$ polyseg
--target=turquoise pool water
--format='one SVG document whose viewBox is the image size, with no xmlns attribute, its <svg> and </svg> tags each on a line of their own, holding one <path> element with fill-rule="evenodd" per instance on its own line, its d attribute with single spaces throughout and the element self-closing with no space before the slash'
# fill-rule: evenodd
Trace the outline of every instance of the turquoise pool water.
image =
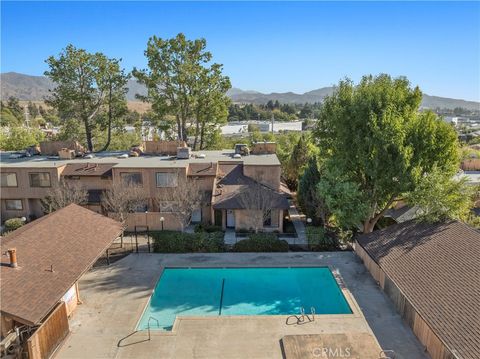
<svg viewBox="0 0 480 359">
<path fill-rule="evenodd" d="M 293 268 L 182 268 L 166 268 L 157 283 L 149 303 L 142 316 L 137 329 L 147 329 L 149 317 L 153 317 L 158 320 L 161 329 L 170 331 L 176 316 L 257 315 L 281 315 L 298 314 L 301 306 L 305 308 L 306 313 L 310 313 L 310 308 L 314 307 L 317 314 L 348 314 L 352 312 L 329 268 L 325 267 L 312 267 L 304 268 L 297 267 Z M 157 329 L 156 321 L 150 319 L 150 328 Z"/>
</svg>

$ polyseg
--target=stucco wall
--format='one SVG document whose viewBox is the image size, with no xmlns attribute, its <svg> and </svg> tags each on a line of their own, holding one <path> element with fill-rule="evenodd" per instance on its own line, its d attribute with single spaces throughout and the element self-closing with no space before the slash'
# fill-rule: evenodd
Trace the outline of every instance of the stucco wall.
<svg viewBox="0 0 480 359">
<path fill-rule="evenodd" d="M 243 173 L 247 176 L 278 191 L 280 188 L 280 181 L 281 169 L 280 165 L 276 166 L 276 165 L 267 166 L 259 165 L 243 165 Z"/>
<path fill-rule="evenodd" d="M 238 209 L 234 211 L 235 215 L 235 230 L 247 229 L 247 230 L 256 228 L 263 231 L 268 232 L 276 231 L 283 232 L 283 210 L 272 210 L 272 225 L 268 227 L 263 227 L 263 216 L 261 211 L 257 210 L 244 210 Z"/>
</svg>

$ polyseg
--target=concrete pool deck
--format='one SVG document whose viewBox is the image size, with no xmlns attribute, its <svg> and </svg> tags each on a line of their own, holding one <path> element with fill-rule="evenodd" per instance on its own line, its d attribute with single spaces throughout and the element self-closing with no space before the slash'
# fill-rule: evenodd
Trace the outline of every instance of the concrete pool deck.
<svg viewBox="0 0 480 359">
<path fill-rule="evenodd" d="M 354 333 L 374 334 L 382 348 L 395 350 L 398 359 L 427 358 L 421 345 L 396 312 L 389 300 L 378 287 L 359 259 L 351 252 L 330 252 L 316 253 L 298 252 L 294 253 L 234 253 L 204 254 L 132 254 L 108 267 L 97 268 L 86 274 L 80 281 L 80 290 L 83 305 L 79 306 L 70 322 L 71 333 L 56 354 L 56 358 L 259 358 L 282 358 L 280 340 L 287 335 Z M 152 331 L 150 342 L 146 331 L 134 332 L 138 321 L 163 268 L 170 266 L 200 267 L 231 266 L 328 266 L 339 272 L 349 293 L 346 298 L 359 309 L 352 315 L 317 315 L 315 321 L 301 325 L 289 325 L 285 323 L 286 316 L 190 317 L 178 317 L 171 332 Z"/>
</svg>

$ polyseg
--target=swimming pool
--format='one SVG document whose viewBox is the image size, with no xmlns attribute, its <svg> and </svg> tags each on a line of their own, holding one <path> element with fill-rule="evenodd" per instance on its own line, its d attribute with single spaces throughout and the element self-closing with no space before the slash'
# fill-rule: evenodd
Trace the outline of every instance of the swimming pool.
<svg viewBox="0 0 480 359">
<path fill-rule="evenodd" d="M 156 286 L 148 304 L 138 324 L 137 329 L 147 329 L 149 318 L 153 317 L 158 321 L 160 329 L 171 330 L 176 316 L 258 315 L 281 315 L 298 314 L 303 306 L 308 314 L 313 306 L 317 314 L 351 314 L 352 312 L 329 267 L 283 267 L 281 268 L 165 268 Z M 157 322 L 152 319 L 149 324 L 152 329 L 157 329 Z"/>
</svg>

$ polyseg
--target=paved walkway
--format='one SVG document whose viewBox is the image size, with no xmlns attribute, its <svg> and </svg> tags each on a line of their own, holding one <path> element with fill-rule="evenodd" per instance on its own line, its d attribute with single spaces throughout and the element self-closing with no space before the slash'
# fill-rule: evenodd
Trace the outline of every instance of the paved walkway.
<svg viewBox="0 0 480 359">
<path fill-rule="evenodd" d="M 78 307 L 70 321 L 71 333 L 57 353 L 55 359 L 114 358 L 194 358 L 269 359 L 282 358 L 279 341 L 287 335 L 361 333 L 374 334 L 382 348 L 395 350 L 397 359 L 426 359 L 422 346 L 395 310 L 391 302 L 379 288 L 359 259 L 353 252 L 326 252 L 322 253 L 298 252 L 294 253 L 254 253 L 150 254 L 144 253 L 132 254 L 108 267 L 98 268 L 86 274 L 80 281 L 80 294 L 83 304 Z M 149 341 L 146 331 L 133 332 L 163 268 L 173 266 L 198 267 L 249 266 L 329 266 L 341 274 L 356 315 L 318 315 L 314 322 L 303 325 L 286 325 L 284 316 L 178 317 L 172 332 L 153 331 Z"/>
<path fill-rule="evenodd" d="M 288 210 L 289 216 L 295 228 L 296 234 L 297 232 L 297 237 L 295 240 L 295 244 L 308 244 L 308 243 L 306 235 L 305 224 L 300 215 L 293 201 L 289 199 L 290 206 Z M 289 243 L 290 243 L 291 239 L 288 239 Z"/>
<path fill-rule="evenodd" d="M 236 242 L 237 241 L 236 236 L 235 229 L 231 228 L 227 228 L 224 235 L 224 243 L 228 245 L 234 245 Z"/>
</svg>

